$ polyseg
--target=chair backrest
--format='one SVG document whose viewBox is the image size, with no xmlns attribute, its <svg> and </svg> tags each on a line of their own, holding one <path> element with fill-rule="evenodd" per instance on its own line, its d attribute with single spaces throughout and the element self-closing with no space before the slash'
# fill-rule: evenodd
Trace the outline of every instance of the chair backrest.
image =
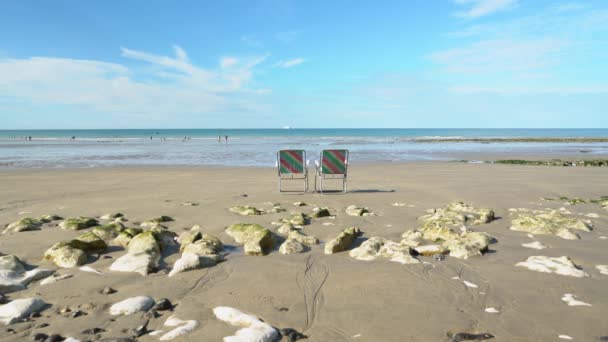
<svg viewBox="0 0 608 342">
<path fill-rule="evenodd" d="M 278 163 L 278 168 L 279 174 L 305 174 L 305 168 L 306 152 L 303 150 L 281 150 L 277 153 Z"/>
<path fill-rule="evenodd" d="M 348 156 L 349 154 L 348 150 L 323 150 L 321 153 L 321 172 L 324 174 L 330 174 L 347 175 Z"/>
</svg>

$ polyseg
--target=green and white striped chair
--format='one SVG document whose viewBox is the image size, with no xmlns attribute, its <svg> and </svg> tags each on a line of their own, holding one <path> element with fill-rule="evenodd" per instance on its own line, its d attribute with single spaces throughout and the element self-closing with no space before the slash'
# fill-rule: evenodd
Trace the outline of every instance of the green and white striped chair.
<svg viewBox="0 0 608 342">
<path fill-rule="evenodd" d="M 323 181 L 327 179 L 335 179 L 342 180 L 342 190 L 345 194 L 347 190 L 347 174 L 349 151 L 347 150 L 323 150 L 320 155 L 320 163 L 316 160 L 316 165 L 317 167 L 315 177 L 315 190 L 323 193 Z"/>
<path fill-rule="evenodd" d="M 303 150 L 280 150 L 277 154 L 277 160 L 276 164 L 279 178 L 279 191 L 282 192 L 287 191 L 282 189 L 282 181 L 287 180 L 304 180 L 304 192 L 308 191 L 308 173 L 306 167 L 308 163 L 306 159 L 306 152 Z"/>
</svg>

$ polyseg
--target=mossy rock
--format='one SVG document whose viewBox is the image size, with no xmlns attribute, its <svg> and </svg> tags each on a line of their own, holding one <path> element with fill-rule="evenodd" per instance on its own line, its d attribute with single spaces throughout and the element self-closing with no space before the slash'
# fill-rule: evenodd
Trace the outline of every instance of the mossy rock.
<svg viewBox="0 0 608 342">
<path fill-rule="evenodd" d="M 357 205 L 351 205 L 347 207 L 345 211 L 348 215 L 353 216 L 363 216 L 367 214 L 371 214 L 368 208 L 360 207 L 355 206 Z"/>
<path fill-rule="evenodd" d="M 70 242 L 70 245 L 75 248 L 78 248 L 86 252 L 99 252 L 104 250 L 107 248 L 107 244 L 97 235 L 92 232 L 89 232 L 79 236 L 75 239 Z"/>
<path fill-rule="evenodd" d="M 44 259 L 52 262 L 56 265 L 60 267 L 69 268 L 76 267 L 84 264 L 87 260 L 87 254 L 81 249 L 71 246 L 72 241 L 77 241 L 73 240 L 68 242 L 60 242 L 54 245 L 46 251 L 44 255 Z"/>
<path fill-rule="evenodd" d="M 96 219 L 88 217 L 76 217 L 74 218 L 69 218 L 61 222 L 59 226 L 63 229 L 78 230 L 89 228 L 98 225 L 98 221 Z"/>
<path fill-rule="evenodd" d="M 308 224 L 309 220 L 309 219 L 305 214 L 301 213 L 294 213 L 282 219 L 282 222 L 287 223 L 294 224 L 292 225 L 300 226 Z"/>
<path fill-rule="evenodd" d="M 332 254 L 344 251 L 350 247 L 357 237 L 361 235 L 361 231 L 355 227 L 351 227 L 342 231 L 337 237 L 330 241 L 326 243 L 324 252 L 327 254 Z"/>
<path fill-rule="evenodd" d="M 329 208 L 315 208 L 310 216 L 312 218 L 319 218 L 332 216 L 331 215 Z"/>
<path fill-rule="evenodd" d="M 124 214 L 118 212 L 116 213 L 109 213 L 101 216 L 100 219 L 105 220 L 113 220 L 115 219 L 124 217 Z"/>
<path fill-rule="evenodd" d="M 128 245 L 128 252 L 131 254 L 145 253 L 148 254 L 160 254 L 160 246 L 158 241 L 154 233 L 150 231 L 146 231 L 137 235 L 131 239 Z"/>
<path fill-rule="evenodd" d="M 12 223 L 7 226 L 3 233 L 10 233 L 26 231 L 39 230 L 44 222 L 38 219 L 26 217 Z"/>
<path fill-rule="evenodd" d="M 127 248 L 128 245 L 131 239 L 135 236 L 143 232 L 143 230 L 139 228 L 127 228 L 120 233 L 118 235 L 113 241 L 114 244 L 117 245 Z"/>
<path fill-rule="evenodd" d="M 119 222 L 115 222 L 104 225 L 95 227 L 91 231 L 105 241 L 108 241 L 115 238 L 125 229 L 124 225 Z"/>
<path fill-rule="evenodd" d="M 55 214 L 47 214 L 40 216 L 38 219 L 44 223 L 49 223 L 53 221 L 59 220 L 63 220 L 63 217 L 60 216 Z"/>
<path fill-rule="evenodd" d="M 239 214 L 243 216 L 252 216 L 259 215 L 263 214 L 263 211 L 251 206 L 246 205 L 244 206 L 235 206 L 228 209 L 232 212 Z"/>
<path fill-rule="evenodd" d="M 274 246 L 274 239 L 271 232 L 267 229 L 258 224 L 246 224 L 243 223 L 239 224 L 233 224 L 226 229 L 226 233 L 232 237 L 236 242 L 244 245 L 245 253 L 249 255 L 266 255 Z"/>
</svg>

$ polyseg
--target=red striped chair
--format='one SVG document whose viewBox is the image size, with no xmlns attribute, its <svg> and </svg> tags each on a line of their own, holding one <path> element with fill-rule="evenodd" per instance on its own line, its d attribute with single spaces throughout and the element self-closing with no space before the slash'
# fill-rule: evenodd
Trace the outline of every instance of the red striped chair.
<svg viewBox="0 0 608 342">
<path fill-rule="evenodd" d="M 317 170 L 315 176 L 315 189 L 323 194 L 323 181 L 327 179 L 335 179 L 342 180 L 342 191 L 347 192 L 347 174 L 349 151 L 347 150 L 323 150 L 320 155 L 320 165 L 317 160 Z M 319 187 L 317 188 L 317 183 Z"/>
<path fill-rule="evenodd" d="M 304 180 L 304 192 L 308 191 L 308 174 L 306 166 L 306 152 L 303 150 L 280 150 L 277 154 L 277 167 L 279 179 L 279 192 L 289 191 L 287 190 L 283 190 L 282 185 L 282 181 L 287 180 Z"/>
</svg>

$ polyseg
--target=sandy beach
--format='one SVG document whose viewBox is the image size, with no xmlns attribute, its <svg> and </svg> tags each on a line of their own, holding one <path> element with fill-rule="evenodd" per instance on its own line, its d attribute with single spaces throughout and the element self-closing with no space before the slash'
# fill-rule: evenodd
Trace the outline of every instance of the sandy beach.
<svg viewBox="0 0 608 342">
<path fill-rule="evenodd" d="M 97 218 L 107 213 L 120 212 L 127 218 L 124 227 L 138 227 L 137 223 L 165 214 L 175 220 L 161 224 L 178 235 L 199 224 L 202 232 L 219 238 L 226 247 L 224 261 L 210 267 L 191 270 L 168 277 L 167 273 L 181 256 L 177 248 L 164 248 L 159 270 L 145 276 L 135 273 L 110 271 L 110 265 L 125 253 L 125 248 L 114 245 L 99 253 L 89 254 L 85 265 L 101 272 L 97 274 L 74 268 L 60 268 L 43 258 L 45 251 L 58 242 L 72 239 L 92 229 L 65 230 L 58 227 L 59 220 L 44 224 L 40 230 L 5 233 L 0 238 L 0 253 L 17 257 L 30 267 L 56 269 L 56 275 L 73 274 L 70 278 L 46 285 L 34 280 L 25 289 L 5 294 L 10 299 L 39 298 L 49 305 L 39 315 L 0 328 L 0 341 L 27 341 L 34 333 L 55 334 L 84 341 L 110 337 L 132 337 L 131 331 L 149 319 L 148 331 L 173 329 L 162 324 L 172 315 L 182 320 L 196 320 L 196 327 L 173 341 L 219 341 L 240 329 L 216 318 L 212 309 L 225 305 L 253 315 L 276 328 L 292 328 L 308 336 L 309 341 L 449 341 L 448 333 L 488 333 L 495 336 L 494 341 L 559 341 L 562 334 L 576 341 L 592 341 L 608 334 L 608 275 L 600 273 L 597 265 L 608 265 L 608 211 L 595 203 L 566 204 L 559 197 L 593 199 L 608 195 L 606 168 L 556 167 L 428 162 L 351 165 L 348 194 L 278 193 L 275 168 L 179 167 L 155 167 L 43 170 L 6 170 L 0 172 L 0 226 L 25 218 L 54 213 L 64 218 L 83 216 Z M 470 228 L 490 235 L 495 241 L 483 255 L 460 259 L 449 255 L 443 259 L 416 255 L 420 263 L 402 264 L 385 259 L 365 261 L 352 258 L 348 252 L 373 236 L 399 242 L 404 231 L 418 229 L 428 209 L 439 208 L 458 201 L 495 211 L 496 220 Z M 224 230 L 234 223 L 257 223 L 270 230 L 280 239 L 275 223 L 291 212 L 311 213 L 314 207 L 329 207 L 334 218 L 313 218 L 301 231 L 322 241 L 299 254 L 285 255 L 278 252 L 279 243 L 265 256 L 244 255 L 243 248 Z M 592 222 L 592 232 L 579 232 L 580 239 L 571 240 L 549 235 L 534 235 L 508 229 L 518 214 L 512 208 L 535 210 L 562 209 L 566 216 Z M 122 316 L 110 316 L 109 309 L 113 304 L 134 296 L 148 296 L 157 301 L 167 297 L 175 306 L 172 311 L 158 311 L 159 316 L 150 318 L 143 312 Z M 542 273 L 514 265 L 532 256 L 568 257 L 588 275 L 584 277 Z M 323 246 L 351 225 L 364 232 L 347 251 L 326 255 Z M 228 210 L 235 205 L 248 205 L 267 210 L 278 204 L 288 211 L 244 217 Z M 344 213 L 350 204 L 368 208 L 374 215 L 357 217 Z M 569 294 L 588 305 L 570 306 L 561 298 Z M 539 251 L 521 246 L 537 240 L 548 248 Z M 158 341 L 161 335 L 143 334 L 137 341 Z M 106 286 L 117 290 L 111 294 L 100 293 Z M 96 335 L 82 332 L 94 328 L 102 329 Z M 307 206 L 294 206 L 293 202 L 305 202 Z M 184 206 L 185 201 L 199 205 Z"/>
</svg>

